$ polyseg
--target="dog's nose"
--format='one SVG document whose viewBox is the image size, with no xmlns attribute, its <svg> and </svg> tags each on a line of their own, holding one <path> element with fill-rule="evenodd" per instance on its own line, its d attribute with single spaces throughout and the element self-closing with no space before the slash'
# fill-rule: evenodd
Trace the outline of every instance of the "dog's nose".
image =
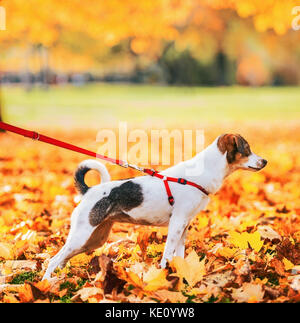
<svg viewBox="0 0 300 323">
<path fill-rule="evenodd" d="M 264 168 L 267 164 L 269 162 L 265 159 L 262 159 L 262 165 Z"/>
</svg>

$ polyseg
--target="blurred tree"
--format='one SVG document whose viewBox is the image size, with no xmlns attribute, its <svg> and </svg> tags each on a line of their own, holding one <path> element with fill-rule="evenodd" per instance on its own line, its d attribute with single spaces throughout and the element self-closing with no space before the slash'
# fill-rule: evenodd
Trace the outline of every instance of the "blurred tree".
<svg viewBox="0 0 300 323">
<path fill-rule="evenodd" d="M 217 84 L 227 84 L 227 72 L 232 61 L 245 65 L 254 60 L 246 59 L 254 54 L 264 66 L 273 65 L 280 70 L 277 62 L 287 60 L 297 62 L 293 49 L 299 48 L 299 33 L 290 32 L 292 17 L 291 12 L 293 7 L 297 5 L 298 0 L 267 0 L 263 1 L 253 0 L 141 0 L 112 0 L 108 1 L 90 0 L 66 0 L 62 1 L 54 0 L 2 0 L 8 15 L 6 32 L 0 32 L 1 48 L 8 48 L 6 59 L 2 61 L 6 70 L 24 70 L 20 53 L 32 50 L 28 64 L 32 72 L 39 73 L 44 83 L 48 82 L 50 68 L 59 72 L 73 72 L 88 71 L 105 73 L 124 73 L 135 70 L 137 74 L 152 64 L 160 64 L 172 45 L 176 51 L 186 58 L 187 52 L 202 65 L 216 65 L 218 74 Z M 272 51 L 276 45 L 282 55 L 275 59 Z M 285 49 L 283 44 L 292 38 L 298 40 Z M 249 68 L 240 68 L 240 75 L 248 72 Z M 263 83 L 269 80 L 266 73 L 265 78 L 257 78 Z M 258 68 L 255 73 L 263 71 Z M 18 48 L 17 52 L 11 49 Z M 245 80 L 244 76 L 239 80 Z"/>
</svg>

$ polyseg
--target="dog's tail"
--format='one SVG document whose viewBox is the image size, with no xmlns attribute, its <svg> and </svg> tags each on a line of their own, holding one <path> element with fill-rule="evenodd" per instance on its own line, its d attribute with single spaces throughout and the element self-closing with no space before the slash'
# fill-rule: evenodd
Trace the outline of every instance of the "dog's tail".
<svg viewBox="0 0 300 323">
<path fill-rule="evenodd" d="M 110 176 L 105 166 L 101 163 L 95 160 L 86 160 L 79 164 L 74 176 L 75 181 L 75 185 L 78 191 L 83 195 L 88 191 L 90 187 L 86 185 L 85 181 L 84 180 L 85 175 L 88 171 L 92 169 L 96 170 L 100 173 L 101 177 L 101 183 L 104 183 L 110 181 Z"/>
</svg>

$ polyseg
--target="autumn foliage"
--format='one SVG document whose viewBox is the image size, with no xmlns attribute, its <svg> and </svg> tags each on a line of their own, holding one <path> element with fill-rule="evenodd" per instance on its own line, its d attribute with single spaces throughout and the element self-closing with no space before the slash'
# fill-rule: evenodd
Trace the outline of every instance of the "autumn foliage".
<svg viewBox="0 0 300 323">
<path fill-rule="evenodd" d="M 207 210 L 200 213 L 191 223 L 188 233 L 185 260 L 176 256 L 166 269 L 160 269 L 158 265 L 163 253 L 167 232 L 167 228 L 162 228 L 121 224 L 116 223 L 108 240 L 102 247 L 90 254 L 82 254 L 71 259 L 65 269 L 56 272 L 52 281 L 40 281 L 50 257 L 56 254 L 64 244 L 69 230 L 69 216 L 79 200 L 73 184 L 73 172 L 82 157 L 70 152 L 8 134 L 1 135 L 0 158 L 0 179 L 1 183 L 0 200 L 0 302 L 20 302 L 299 302 L 300 280 L 300 208 L 299 203 L 300 189 L 299 128 L 291 123 L 289 130 L 275 127 L 257 132 L 257 128 L 245 127 L 245 136 L 255 150 L 269 160 L 269 165 L 264 171 L 257 173 L 238 172 L 227 180 L 220 192 L 213 196 Z M 51 134 L 93 150 L 91 140 L 94 136 L 93 131 L 77 131 Z M 115 166 L 109 166 L 113 179 L 139 175 Z M 215 129 L 207 139 L 208 143 L 219 130 Z M 92 175 L 86 180 L 95 185 L 96 180 Z"/>
<path fill-rule="evenodd" d="M 289 84 L 300 83 L 297 68 L 299 64 L 299 33 L 292 30 L 292 22 L 296 17 L 297 12 L 293 14 L 291 10 L 300 4 L 297 0 L 282 1 L 278 0 L 170 0 L 140 1 L 124 0 L 105 1 L 89 0 L 84 1 L 76 0 L 59 1 L 55 0 L 26 0 L 1 0 L 1 4 L 7 11 L 7 29 L 0 34 L 2 52 L 0 70 L 6 72 L 29 72 L 36 73 L 48 68 L 59 73 L 88 71 L 102 76 L 108 72 L 121 74 L 128 73 L 136 69 L 141 70 L 155 66 L 165 69 L 168 64 L 162 62 L 162 58 L 173 61 L 183 53 L 189 53 L 193 59 L 206 66 L 210 65 L 220 53 L 225 55 L 229 63 L 228 69 L 233 68 L 232 63 L 238 66 L 237 83 L 259 85 L 268 84 L 279 75 Z"/>
</svg>

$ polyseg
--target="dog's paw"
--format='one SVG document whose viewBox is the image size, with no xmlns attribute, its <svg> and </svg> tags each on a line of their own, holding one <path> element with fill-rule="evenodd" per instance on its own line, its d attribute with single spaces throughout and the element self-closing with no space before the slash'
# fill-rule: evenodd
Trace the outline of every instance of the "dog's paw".
<svg viewBox="0 0 300 323">
<path fill-rule="evenodd" d="M 42 277 L 42 281 L 46 280 L 50 281 L 51 278 L 50 275 L 45 275 Z"/>
<path fill-rule="evenodd" d="M 46 272 L 42 278 L 42 281 L 46 280 L 50 281 L 49 282 L 55 278 L 57 277 L 51 277 L 51 273 L 49 271 L 48 273 Z"/>
</svg>

